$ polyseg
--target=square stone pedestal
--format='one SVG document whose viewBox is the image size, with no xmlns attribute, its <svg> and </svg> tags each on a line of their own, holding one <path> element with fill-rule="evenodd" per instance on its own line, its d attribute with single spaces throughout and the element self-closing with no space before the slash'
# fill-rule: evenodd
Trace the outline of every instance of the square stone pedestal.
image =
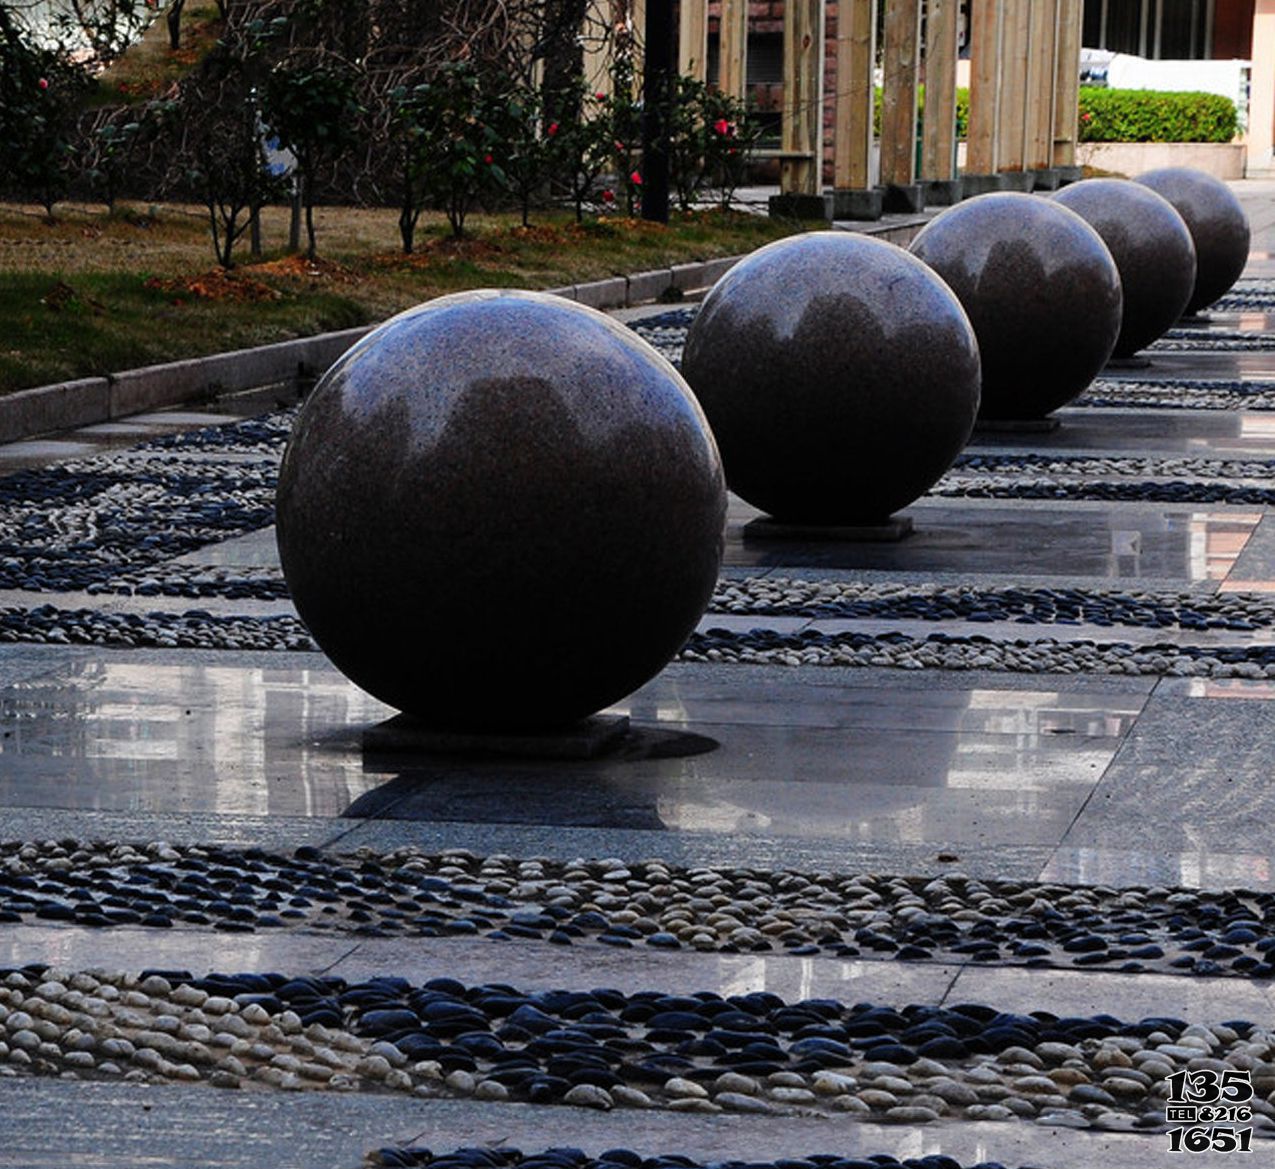
<svg viewBox="0 0 1275 1169">
<path fill-rule="evenodd" d="M 1043 434 L 1055 432 L 1061 426 L 1058 417 L 1048 416 L 1043 418 L 1009 419 L 977 419 L 974 428 L 975 433 L 995 434 L 1000 433 L 1033 434 Z"/>
<path fill-rule="evenodd" d="M 961 176 L 964 198 L 969 198 L 979 195 L 1008 189 L 1007 177 L 999 172 L 989 174 L 965 174 Z"/>
<path fill-rule="evenodd" d="M 1005 184 L 1001 189 L 1026 193 L 1030 193 L 1036 189 L 1036 172 L 1032 170 L 1020 170 L 1022 171 L 1001 172 Z"/>
<path fill-rule="evenodd" d="M 924 205 L 928 207 L 935 206 L 951 206 L 960 202 L 964 196 L 964 184 L 961 178 L 946 180 L 928 180 L 923 182 Z"/>
<path fill-rule="evenodd" d="M 918 182 L 911 184 L 889 184 L 884 187 L 883 211 L 890 213 L 917 213 L 925 208 L 925 197 L 924 186 Z"/>
<path fill-rule="evenodd" d="M 873 221 L 881 219 L 884 209 L 884 190 L 878 187 L 869 189 L 839 189 L 833 191 L 833 220 Z"/>
<path fill-rule="evenodd" d="M 410 716 L 400 714 L 363 731 L 362 745 L 365 754 L 400 755 L 446 755 L 476 757 L 492 756 L 566 760 L 595 758 L 618 746 L 629 732 L 630 719 L 624 715 L 598 714 L 566 727 L 540 732 L 488 733 L 443 730 L 426 726 Z"/>
<path fill-rule="evenodd" d="M 768 201 L 768 211 L 771 217 L 792 219 L 831 222 L 833 218 L 833 198 L 822 194 L 816 195 L 786 193 L 770 197 Z"/>
<path fill-rule="evenodd" d="M 881 524 L 850 525 L 793 523 L 778 521 L 769 517 L 759 517 L 744 525 L 742 534 L 746 542 L 770 541 L 805 542 L 868 542 L 879 543 L 900 541 L 913 532 L 913 521 L 909 515 L 891 516 Z"/>
</svg>

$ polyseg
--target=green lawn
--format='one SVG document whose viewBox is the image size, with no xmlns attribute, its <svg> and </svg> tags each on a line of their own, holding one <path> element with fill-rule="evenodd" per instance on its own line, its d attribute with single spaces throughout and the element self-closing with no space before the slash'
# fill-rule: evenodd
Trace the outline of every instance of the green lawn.
<svg viewBox="0 0 1275 1169">
<path fill-rule="evenodd" d="M 510 216 L 474 216 L 468 239 L 453 241 L 438 220 L 422 220 L 414 256 L 400 252 L 394 211 L 322 207 L 318 212 L 318 264 L 282 254 L 287 212 L 269 208 L 263 224 L 264 256 L 256 262 L 243 250 L 239 264 L 228 276 L 214 265 L 205 221 L 193 207 L 130 208 L 109 217 L 101 207 L 60 207 L 56 223 L 45 223 L 32 208 L 0 207 L 0 392 L 375 322 L 412 305 L 444 293 L 475 287 L 545 288 L 749 251 L 796 229 L 794 225 L 740 213 L 701 212 L 664 226 L 616 217 L 577 226 L 567 215 L 541 215 L 525 230 Z"/>
</svg>

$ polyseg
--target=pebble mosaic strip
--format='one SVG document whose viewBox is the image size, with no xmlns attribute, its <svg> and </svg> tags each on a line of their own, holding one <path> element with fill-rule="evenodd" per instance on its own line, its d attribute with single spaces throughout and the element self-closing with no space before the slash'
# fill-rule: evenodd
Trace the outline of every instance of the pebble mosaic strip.
<svg viewBox="0 0 1275 1169">
<path fill-rule="evenodd" d="M 1275 893 L 1202 891 L 1163 887 L 1114 890 L 1006 880 L 979 881 L 955 872 L 936 877 L 815 874 L 733 868 L 687 868 L 658 861 L 516 859 L 508 856 L 480 857 L 461 849 L 430 855 L 408 847 L 382 856 L 368 851 L 334 859 L 306 846 L 289 856 L 217 847 L 68 843 L 0 844 L 0 923 L 63 922 L 84 927 L 193 927 L 240 933 L 294 927 L 382 936 L 486 936 L 495 940 L 530 939 L 565 946 L 592 941 L 614 947 L 932 961 L 949 961 L 1187 973 L 1205 976 L 1275 977 Z"/>
<path fill-rule="evenodd" d="M 878 634 L 808 630 L 790 634 L 759 628 L 745 632 L 711 628 L 693 635 L 680 652 L 679 661 L 726 662 L 799 666 L 878 666 L 911 669 L 983 669 L 1001 672 L 1121 674 L 1155 676 L 1263 679 L 1275 677 L 1275 646 L 1204 646 L 1164 643 L 1134 646 L 1124 642 L 1064 641 L 1054 638 L 996 640 L 980 635 L 956 635 L 937 632 L 921 639 L 897 632 Z"/>
<path fill-rule="evenodd" d="M 507 983 L 470 986 L 444 975 L 418 986 L 392 974 L 352 983 L 338 977 L 269 973 L 192 975 L 190 971 L 150 970 L 135 976 L 34 966 L 0 971 L 0 1076 L 37 1074 L 144 1082 L 205 1082 L 228 1090 L 253 1084 L 293 1091 L 383 1091 L 612 1110 L 617 1107 L 711 1114 L 842 1116 L 917 1126 L 945 1119 L 1016 1121 L 1112 1131 L 1164 1130 L 1168 1077 L 1178 1070 L 1241 1071 L 1253 1084 L 1252 1126 L 1257 1136 L 1275 1137 L 1275 1035 L 1247 1019 L 1204 1024 L 1160 1016 L 1127 1023 L 1109 1015 L 1061 1017 L 1044 1010 L 1021 1015 L 974 1003 L 892 1006 L 813 999 L 790 1003 L 767 991 L 725 996 L 712 992 L 626 994 L 614 989 L 525 991 Z"/>
<path fill-rule="evenodd" d="M 1265 506 L 1275 501 L 1275 488 L 1185 481 L 1161 482 L 1139 482 L 1067 481 L 1056 478 L 1015 478 L 950 476 L 942 480 L 929 491 L 930 496 L 1000 499 L 1137 502 Z"/>
<path fill-rule="evenodd" d="M 1068 405 L 1076 407 L 1269 411 L 1275 409 L 1275 382 L 1267 380 L 1246 380 L 1242 381 L 1179 379 L 1109 379 L 1099 378 L 1077 399 Z"/>
<path fill-rule="evenodd" d="M 1198 458 L 1167 456 L 1112 456 L 1074 455 L 1050 452 L 1005 454 L 965 453 L 957 457 L 949 474 L 970 473 L 1025 476 L 1056 475 L 1078 476 L 1113 475 L 1124 477 L 1192 477 L 1229 480 L 1246 479 L 1268 480 L 1275 477 L 1275 460 Z"/>
<path fill-rule="evenodd" d="M 1240 280 L 1222 297 L 1210 306 L 1209 312 L 1227 312 L 1258 311 L 1275 309 L 1275 281 L 1260 279 Z"/>
<path fill-rule="evenodd" d="M 876 619 L 958 620 L 976 622 L 1011 621 L 1024 624 L 1119 626 L 1169 629 L 1250 631 L 1275 626 L 1275 596 L 1260 594 L 1222 594 L 1105 589 L 1067 589 L 1010 587 L 984 589 L 962 586 L 848 582 L 770 576 L 719 581 L 709 611 L 718 613 Z"/>
<path fill-rule="evenodd" d="M 266 527 L 273 522 L 277 458 L 246 461 L 187 460 L 164 453 L 130 451 L 20 472 L 0 480 L 0 588 L 62 591 L 83 589 L 110 579 L 117 573 L 160 562 L 222 540 Z"/>
<path fill-rule="evenodd" d="M 857 1158 L 833 1154 L 816 1154 L 774 1162 L 737 1160 L 702 1163 L 681 1154 L 660 1154 L 644 1157 L 630 1149 L 618 1148 L 604 1151 L 594 1158 L 578 1148 L 550 1148 L 538 1153 L 528 1154 L 513 1148 L 460 1148 L 443 1154 L 418 1146 L 390 1146 L 368 1153 L 364 1163 L 372 1169 L 963 1169 L 959 1161 L 942 1154 L 933 1154 L 900 1160 L 887 1153 Z M 1006 1169 L 1002 1162 L 981 1161 L 968 1169 Z"/>
<path fill-rule="evenodd" d="M 1143 352 L 1170 351 L 1206 352 L 1211 351 L 1267 351 L 1275 349 L 1275 336 L 1259 332 L 1210 328 L 1181 327 L 1172 328 L 1146 348 Z"/>
<path fill-rule="evenodd" d="M 1119 641 L 1063 640 L 1053 637 L 1005 639 L 935 632 L 922 639 L 897 632 L 880 633 L 803 631 L 789 634 L 763 628 L 741 631 L 711 628 L 691 636 L 676 658 L 682 661 L 812 666 L 925 668 L 1040 673 L 1086 673 L 1223 678 L 1275 678 L 1275 645 L 1221 646 L 1162 643 L 1136 646 Z M 75 644 L 126 647 L 292 651 L 315 651 L 317 647 L 300 621 L 292 617 L 217 617 L 200 610 L 187 613 L 116 614 L 85 610 L 64 610 L 48 605 L 32 609 L 0 608 L 0 643 Z M 1039 617 L 1019 616 L 1016 623 L 1041 624 Z M 1208 619 L 1190 628 L 1217 628 Z M 1056 624 L 1076 624 L 1069 618 L 1055 617 Z M 994 616 L 971 617 L 973 621 L 996 620 Z"/>
</svg>

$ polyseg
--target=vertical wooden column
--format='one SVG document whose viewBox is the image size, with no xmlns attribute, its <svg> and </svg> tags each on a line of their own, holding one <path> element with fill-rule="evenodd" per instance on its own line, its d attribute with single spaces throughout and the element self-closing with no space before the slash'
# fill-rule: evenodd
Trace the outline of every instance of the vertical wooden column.
<svg viewBox="0 0 1275 1169">
<path fill-rule="evenodd" d="M 999 167 L 999 151 L 1001 36 L 1003 29 L 1003 0 L 970 0 L 970 50 L 971 66 L 967 149 L 965 170 L 971 174 L 994 174 Z"/>
<path fill-rule="evenodd" d="M 646 0 L 627 0 L 625 18 L 627 29 L 626 37 L 632 61 L 634 92 L 635 97 L 642 94 L 645 60 Z"/>
<path fill-rule="evenodd" d="M 923 120 L 921 178 L 941 181 L 954 179 L 956 174 L 956 72 L 958 53 L 958 34 L 959 0 L 928 0 L 926 13 L 925 66 L 926 99 Z"/>
<path fill-rule="evenodd" d="M 915 182 L 917 99 L 921 6 L 921 0 L 886 0 L 883 51 L 883 89 L 881 131 L 881 182 L 885 185 L 907 186 Z"/>
<path fill-rule="evenodd" d="M 787 0 L 784 12 L 784 85 L 781 147 L 783 154 L 803 157 L 785 157 L 781 163 L 780 187 L 783 194 L 816 195 L 822 190 L 822 117 L 824 42 L 824 0 Z"/>
<path fill-rule="evenodd" d="M 1028 73 L 1025 121 L 1025 166 L 1031 169 L 1048 168 L 1052 163 L 1052 146 L 1054 115 L 1054 93 L 1057 74 L 1056 58 L 1058 9 L 1057 0 L 1031 0 L 1028 42 Z"/>
<path fill-rule="evenodd" d="M 1248 172 L 1268 170 L 1275 161 L 1275 42 L 1275 0 L 1256 0 L 1252 29 L 1252 65 L 1248 122 L 1246 131 Z"/>
<path fill-rule="evenodd" d="M 874 79 L 877 0 L 838 0 L 837 89 L 835 107 L 834 188 L 844 190 L 867 190 L 871 185 L 871 157 L 874 132 Z"/>
<path fill-rule="evenodd" d="M 1076 165 L 1076 150 L 1078 138 L 1078 103 L 1080 54 L 1082 42 L 1084 0 L 1059 0 L 1058 36 L 1056 62 L 1055 101 L 1051 166 L 1072 167 Z"/>
<path fill-rule="evenodd" d="M 707 79 L 708 22 L 707 0 L 680 0 L 679 11 L 678 72 L 702 82 Z"/>
<path fill-rule="evenodd" d="M 1029 5 L 1039 0 L 1005 0 L 1005 20 L 1002 38 L 1001 97 L 998 170 L 1004 171 L 1022 171 L 1025 166 L 1025 134 L 1028 67 Z"/>
<path fill-rule="evenodd" d="M 583 56 L 583 74 L 590 93 L 610 94 L 612 86 L 611 67 L 612 55 L 615 47 L 614 34 L 614 14 L 611 0 L 591 0 L 585 12 L 581 34 L 584 39 Z"/>
<path fill-rule="evenodd" d="M 720 21 L 718 86 L 722 92 L 742 100 L 745 96 L 747 71 L 748 0 L 720 0 Z"/>
</svg>

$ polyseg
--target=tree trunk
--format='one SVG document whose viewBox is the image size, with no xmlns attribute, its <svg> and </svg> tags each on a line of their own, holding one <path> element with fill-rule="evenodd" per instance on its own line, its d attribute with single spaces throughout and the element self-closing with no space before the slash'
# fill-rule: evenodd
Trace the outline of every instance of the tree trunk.
<svg viewBox="0 0 1275 1169">
<path fill-rule="evenodd" d="M 313 217 L 313 202 L 308 196 L 305 201 L 305 219 L 308 245 L 307 250 L 307 258 L 312 261 L 316 259 L 317 252 L 315 231 Z M 307 189 L 307 197 L 309 193 Z"/>
<path fill-rule="evenodd" d="M 180 47 L 180 26 L 185 0 L 172 0 L 166 15 L 166 20 L 169 38 L 169 46 L 171 51 L 176 52 Z"/>
<path fill-rule="evenodd" d="M 294 179 L 294 186 L 291 201 L 291 210 L 287 251 L 290 253 L 297 253 L 300 249 L 300 240 L 302 201 L 299 180 Z"/>
</svg>

